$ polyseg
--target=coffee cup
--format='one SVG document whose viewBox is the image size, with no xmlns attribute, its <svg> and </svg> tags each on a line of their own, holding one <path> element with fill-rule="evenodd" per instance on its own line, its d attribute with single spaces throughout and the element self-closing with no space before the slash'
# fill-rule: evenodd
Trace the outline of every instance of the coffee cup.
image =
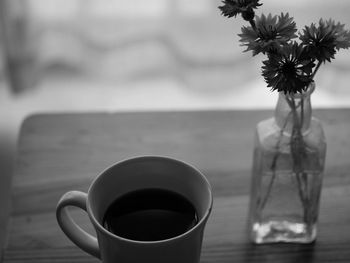
<svg viewBox="0 0 350 263">
<path fill-rule="evenodd" d="M 212 208 L 213 200 L 210 184 L 203 174 L 192 166 L 182 161 L 160 156 L 142 156 L 121 161 L 108 168 L 95 178 L 89 188 L 88 192 L 72 191 L 65 193 L 58 202 L 56 210 L 56 215 L 59 226 L 72 242 L 86 252 L 100 259 L 105 263 L 137 263 L 141 262 L 164 263 L 198 263 L 200 258 L 204 229 Z M 192 205 L 195 212 L 195 220 L 190 227 L 174 231 L 173 220 L 177 220 L 178 217 L 167 216 L 168 221 L 160 235 L 152 239 L 147 239 L 152 233 L 152 226 L 147 228 L 147 222 L 154 223 L 156 219 L 157 232 L 165 219 L 156 217 L 152 212 L 168 208 L 182 216 L 184 211 L 193 219 L 190 208 L 181 208 L 184 202 L 177 203 L 179 195 Z M 68 206 L 75 206 L 86 211 L 96 232 L 96 237 L 86 232 L 80 228 L 70 215 Z M 114 205 L 118 219 L 122 216 L 129 216 L 125 221 L 129 226 L 119 226 L 119 221 L 115 220 L 116 230 L 123 230 L 122 234 L 112 231 L 106 227 L 106 214 Z M 142 217 L 137 219 L 137 231 L 133 230 L 131 214 L 140 207 L 144 207 L 146 203 L 146 212 L 155 218 L 147 221 Z M 154 201 L 145 202 L 152 191 Z M 137 232 L 135 237 L 130 238 L 128 232 Z M 138 240 L 138 231 L 141 231 L 143 240 Z M 125 200 L 129 200 L 127 205 L 122 205 Z M 116 200 L 120 200 L 115 205 Z M 169 197 L 172 201 L 168 202 Z"/>
</svg>

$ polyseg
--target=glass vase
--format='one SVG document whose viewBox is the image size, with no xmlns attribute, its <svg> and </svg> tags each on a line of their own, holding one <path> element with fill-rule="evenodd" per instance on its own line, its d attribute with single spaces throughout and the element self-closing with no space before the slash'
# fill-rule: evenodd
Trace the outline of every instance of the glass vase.
<svg viewBox="0 0 350 263">
<path fill-rule="evenodd" d="M 248 228 L 250 237 L 253 242 L 258 244 L 282 242 L 301 243 L 311 243 L 316 239 L 319 205 L 325 159 L 326 143 L 323 129 L 320 121 L 312 116 L 310 97 L 315 87 L 313 82 L 304 93 L 288 94 L 280 93 L 273 118 L 261 121 L 256 128 L 252 175 Z"/>
</svg>

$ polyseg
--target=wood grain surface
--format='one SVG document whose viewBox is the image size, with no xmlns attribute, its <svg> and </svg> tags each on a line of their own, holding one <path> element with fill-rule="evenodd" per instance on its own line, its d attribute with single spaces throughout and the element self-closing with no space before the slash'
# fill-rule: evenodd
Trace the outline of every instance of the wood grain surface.
<svg viewBox="0 0 350 263">
<path fill-rule="evenodd" d="M 183 112 L 159 112 L 60 114 L 35 115 L 26 119 L 21 128 L 15 174 L 12 184 L 12 210 L 9 222 L 9 237 L 4 252 L 3 262 L 9 263 L 20 262 L 99 262 L 74 246 L 59 228 L 55 218 L 55 206 L 61 195 L 70 190 L 87 190 L 93 178 L 107 167 L 120 160 L 141 155 L 164 155 L 183 160 L 195 166 L 205 174 L 213 187 L 214 199 L 213 211 L 207 225 L 204 238 L 201 262 L 223 263 L 242 262 L 267 262 L 271 263 L 308 262 L 350 262 L 350 121 L 350 109 L 315 110 L 314 115 L 323 121 L 328 144 L 326 166 L 321 202 L 318 239 L 316 243 L 309 245 L 280 244 L 276 245 L 253 245 L 247 240 L 245 230 L 249 192 L 254 130 L 257 122 L 272 115 L 272 111 L 215 111 Z M 89 232 L 94 232 L 86 214 L 79 210 L 72 210 L 75 220 Z"/>
</svg>

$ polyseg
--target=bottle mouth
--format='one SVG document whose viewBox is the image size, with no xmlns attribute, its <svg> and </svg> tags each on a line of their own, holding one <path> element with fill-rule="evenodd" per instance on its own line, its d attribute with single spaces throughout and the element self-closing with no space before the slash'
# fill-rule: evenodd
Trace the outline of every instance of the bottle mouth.
<svg viewBox="0 0 350 263">
<path fill-rule="evenodd" d="M 315 83 L 313 80 L 309 85 L 306 90 L 300 93 L 293 93 L 287 94 L 285 95 L 291 98 L 297 99 L 301 99 L 307 97 L 311 95 L 315 89 Z"/>
</svg>

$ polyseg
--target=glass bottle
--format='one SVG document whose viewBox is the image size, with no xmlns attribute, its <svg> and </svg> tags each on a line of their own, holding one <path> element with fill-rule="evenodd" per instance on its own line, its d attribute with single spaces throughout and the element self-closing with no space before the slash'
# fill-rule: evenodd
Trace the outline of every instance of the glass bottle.
<svg viewBox="0 0 350 263">
<path fill-rule="evenodd" d="M 260 122 L 256 128 L 252 175 L 248 228 L 250 237 L 253 242 L 258 244 L 282 242 L 303 243 L 312 243 L 316 237 L 316 229 L 326 150 L 326 143 L 323 129 L 320 121 L 312 116 L 310 96 L 316 86 L 312 83 L 305 92 L 298 94 L 288 94 L 280 93 L 276 107 L 274 117 Z"/>
</svg>

